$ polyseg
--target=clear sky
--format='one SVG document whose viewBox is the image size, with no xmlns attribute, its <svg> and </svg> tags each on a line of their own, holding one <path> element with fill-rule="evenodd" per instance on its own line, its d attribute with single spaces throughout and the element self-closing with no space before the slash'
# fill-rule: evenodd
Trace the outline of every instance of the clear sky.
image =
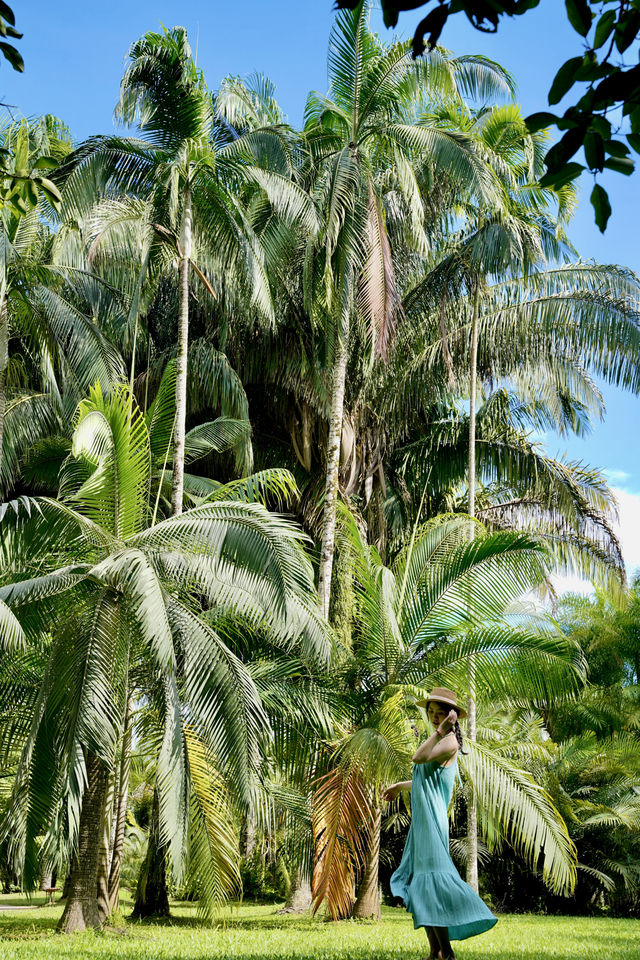
<svg viewBox="0 0 640 960">
<path fill-rule="evenodd" d="M 227 73 L 245 76 L 258 70 L 275 81 L 279 101 L 293 124 L 300 124 L 307 90 L 326 90 L 326 44 L 333 18 L 332 0 L 180 0 L 113 0 L 108 4 L 67 0 L 60 4 L 35 0 L 13 4 L 24 39 L 18 43 L 26 64 L 24 75 L 15 74 L 3 60 L 0 69 L 0 100 L 15 106 L 14 113 L 30 116 L 51 112 L 66 121 L 76 139 L 113 130 L 112 115 L 128 46 L 145 31 L 181 24 L 186 27 L 209 86 L 214 88 Z M 518 85 L 518 97 L 525 114 L 547 108 L 546 94 L 557 68 L 569 57 L 580 53 L 579 38 L 567 24 L 562 0 L 541 0 L 540 7 L 513 21 L 504 20 L 497 35 L 477 33 L 461 15 L 451 18 L 441 42 L 457 54 L 481 53 L 494 58 L 514 74 Z M 629 567 L 640 566 L 640 444 L 634 431 L 640 426 L 640 400 L 604 386 L 607 417 L 586 440 L 551 441 L 550 449 L 607 469 L 620 499 L 623 544 Z M 592 186 L 586 177 L 582 182 L 584 198 L 570 232 L 582 257 L 640 269 L 640 172 L 629 178 L 611 174 L 601 181 L 611 195 L 613 214 L 604 237 L 595 227 L 588 198 Z M 410 36 L 420 14 L 410 11 L 400 17 L 400 34 Z M 390 39 L 376 10 L 372 22 Z"/>
</svg>

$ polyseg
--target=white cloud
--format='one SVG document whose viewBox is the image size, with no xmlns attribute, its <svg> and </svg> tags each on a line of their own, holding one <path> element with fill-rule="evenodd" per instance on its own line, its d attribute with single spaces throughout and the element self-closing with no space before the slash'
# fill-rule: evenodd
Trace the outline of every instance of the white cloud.
<svg viewBox="0 0 640 960">
<path fill-rule="evenodd" d="M 619 519 L 615 526 L 615 531 L 620 541 L 624 560 L 628 573 L 631 574 L 636 568 L 640 567 L 640 493 L 619 487 L 613 487 L 613 492 L 618 502 Z"/>
<path fill-rule="evenodd" d="M 640 565 L 640 493 L 618 486 L 612 488 L 618 504 L 618 519 L 614 526 L 614 530 L 620 542 L 623 557 L 629 578 Z M 577 576 L 554 576 L 553 580 L 554 586 L 558 594 L 570 592 L 585 595 L 592 593 L 593 589 L 591 583 Z M 628 475 L 621 471 L 609 470 L 605 471 L 610 479 L 622 474 L 621 481 Z"/>
<path fill-rule="evenodd" d="M 623 483 L 631 478 L 631 474 L 623 470 L 615 469 L 607 469 L 603 471 L 608 479 L 613 482 Z"/>
</svg>

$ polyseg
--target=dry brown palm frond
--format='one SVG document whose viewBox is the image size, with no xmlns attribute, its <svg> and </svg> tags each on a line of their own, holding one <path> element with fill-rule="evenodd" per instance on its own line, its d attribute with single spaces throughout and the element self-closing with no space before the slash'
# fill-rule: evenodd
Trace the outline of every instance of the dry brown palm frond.
<svg viewBox="0 0 640 960">
<path fill-rule="evenodd" d="M 376 355 L 386 358 L 395 327 L 401 302 L 397 289 L 391 250 L 380 204 L 370 183 L 369 185 L 367 217 L 366 258 L 360 281 L 360 287 L 358 299 L 360 310 L 370 329 L 370 334 Z"/>
<path fill-rule="evenodd" d="M 353 905 L 356 877 L 364 860 L 371 823 L 371 808 L 367 790 L 360 771 L 356 766 L 337 766 L 318 779 L 314 790 L 312 822 L 315 850 L 315 857 L 312 887 L 314 913 L 325 901 L 333 920 L 349 917 Z"/>
</svg>

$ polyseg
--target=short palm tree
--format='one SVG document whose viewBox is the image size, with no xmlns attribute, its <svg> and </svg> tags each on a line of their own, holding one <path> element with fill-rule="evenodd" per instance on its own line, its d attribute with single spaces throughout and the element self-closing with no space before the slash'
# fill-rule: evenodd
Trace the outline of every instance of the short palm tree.
<svg viewBox="0 0 640 960">
<path fill-rule="evenodd" d="M 36 837 L 43 835 L 46 855 L 66 850 L 72 858 L 71 887 L 61 926 L 64 930 L 99 924 L 96 896 L 97 855 L 109 770 L 113 767 L 133 678 L 144 663 L 144 690 L 157 713 L 157 784 L 161 838 L 168 845 L 177 876 L 183 870 L 196 814 L 201 826 L 199 856 L 205 856 L 208 818 L 220 812 L 207 810 L 202 797 L 226 803 L 226 792 L 197 789 L 223 773 L 238 804 L 247 803 L 269 725 L 257 688 L 241 659 L 232 652 L 216 626 L 225 617 L 245 622 L 247 629 L 265 631 L 288 650 L 294 645 L 307 657 L 326 657 L 325 633 L 316 617 L 311 566 L 303 553 L 300 533 L 285 519 L 268 513 L 262 505 L 233 498 L 233 491 L 218 490 L 208 503 L 153 525 L 155 507 L 151 492 L 151 445 L 147 423 L 124 386 L 107 399 L 97 386 L 77 412 L 71 453 L 61 473 L 60 499 L 28 498 L 2 505 L 2 562 L 5 585 L 0 592 L 4 646 L 14 648 L 25 640 L 15 620 L 30 639 L 50 632 L 45 673 L 25 736 L 7 820 L 12 861 L 27 888 L 37 883 L 39 852 Z M 228 866 L 216 889 L 229 890 L 235 872 Z M 228 836 L 221 834 L 222 849 L 232 846 Z"/>
<path fill-rule="evenodd" d="M 416 743 L 411 724 L 420 718 L 414 703 L 434 684 L 441 683 L 465 693 L 470 684 L 469 659 L 473 654 L 479 703 L 498 699 L 523 704 L 563 695 L 576 685 L 582 666 L 579 650 L 540 618 L 518 604 L 524 594 L 540 585 L 546 574 L 547 551 L 528 536 L 514 533 L 489 534 L 476 522 L 476 536 L 469 542 L 467 517 L 445 517 L 429 522 L 418 531 L 390 568 L 383 566 L 375 549 L 365 545 L 354 521 L 346 513 L 339 548 L 350 556 L 353 585 L 352 635 L 339 669 L 341 708 L 335 739 L 326 747 L 326 772 L 317 783 L 314 806 L 316 857 L 314 888 L 316 907 L 326 901 L 332 916 L 369 916 L 378 912 L 378 859 L 382 811 L 381 794 L 388 783 L 406 779 Z M 575 852 L 564 823 L 550 798 L 525 769 L 481 742 L 467 744 L 468 753 L 459 757 L 463 778 L 472 785 L 487 830 L 497 830 L 535 868 L 541 856 L 543 876 L 553 890 L 572 890 L 576 874 Z M 356 878 L 362 878 L 354 905 Z"/>
</svg>

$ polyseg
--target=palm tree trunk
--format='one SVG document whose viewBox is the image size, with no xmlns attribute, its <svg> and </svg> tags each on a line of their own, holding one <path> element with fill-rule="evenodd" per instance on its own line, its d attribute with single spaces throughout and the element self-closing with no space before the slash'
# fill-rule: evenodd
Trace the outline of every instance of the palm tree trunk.
<svg viewBox="0 0 640 960">
<path fill-rule="evenodd" d="M 480 283 L 476 277 L 473 287 L 473 306 L 471 342 L 469 427 L 469 472 L 468 476 L 469 498 L 469 515 L 475 519 L 476 455 L 476 408 L 479 307 Z M 467 816 L 467 853 L 466 882 L 478 893 L 478 848 L 477 843 L 478 827 L 477 804 L 475 794 L 472 787 L 468 805 Z M 469 659 L 469 679 L 470 695 L 468 703 L 467 736 L 472 742 L 476 740 L 475 660 L 472 655 Z M 474 535 L 475 525 L 471 524 L 471 539 Z"/>
<path fill-rule="evenodd" d="M 352 912 L 352 917 L 362 919 L 371 918 L 380 919 L 379 872 L 379 863 L 381 828 L 381 809 L 379 804 L 374 811 L 374 818 L 367 850 L 364 873 L 358 889 L 356 900 Z"/>
<path fill-rule="evenodd" d="M 118 788 L 113 847 L 108 885 L 109 906 L 111 914 L 119 909 L 119 894 L 121 869 L 125 830 L 131 760 L 132 733 L 131 720 L 133 706 L 132 699 L 128 698 L 125 716 L 121 758 L 118 782 Z"/>
<path fill-rule="evenodd" d="M 192 201 L 190 187 L 185 188 L 184 204 L 181 259 L 180 266 L 180 291 L 176 369 L 176 416 L 174 437 L 172 496 L 172 506 L 174 515 L 181 514 L 183 505 L 185 433 L 186 429 L 186 404 L 189 324 L 189 282 L 192 247 Z"/>
<path fill-rule="evenodd" d="M 338 351 L 335 362 L 331 401 L 331 408 L 326 463 L 326 476 L 318 586 L 322 614 L 327 621 L 329 616 L 335 537 L 337 499 L 338 495 L 340 456 L 346 371 L 348 352 L 349 326 L 348 318 L 344 318 L 343 328 L 338 334 Z"/>
<path fill-rule="evenodd" d="M 291 913 L 302 914 L 306 913 L 310 910 L 312 903 L 312 895 L 310 879 L 301 865 L 295 868 L 292 876 L 290 889 L 282 913 Z"/>
<path fill-rule="evenodd" d="M 136 892 L 136 899 L 131 919 L 138 919 L 152 917 L 168 917 L 170 913 L 167 887 L 166 883 L 165 846 L 160 847 L 159 800 L 157 790 L 155 790 L 150 825 L 147 852 L 141 867 Z"/>
<path fill-rule="evenodd" d="M 51 865 L 48 863 L 42 863 L 41 867 L 40 888 L 41 891 L 45 891 L 49 889 L 53 886 L 53 873 Z"/>
<path fill-rule="evenodd" d="M 99 916 L 102 925 L 107 920 L 110 914 L 110 908 L 108 890 L 108 885 L 111 857 L 111 836 L 114 819 L 114 807 L 116 799 L 116 784 L 114 776 L 109 776 L 99 855 L 99 861 L 97 883 L 97 899 Z"/>
<path fill-rule="evenodd" d="M 8 363 L 8 342 L 9 338 L 7 298 L 3 294 L 0 306 L 0 466 L 2 463 L 2 459 L 4 427 L 4 420 L 6 404 L 6 374 Z"/>
<path fill-rule="evenodd" d="M 101 760 L 92 753 L 86 752 L 87 784 L 84 794 L 78 832 L 78 842 L 76 851 L 72 861 L 68 895 L 66 905 L 58 926 L 59 931 L 68 933 L 89 928 L 98 929 L 101 925 L 96 896 L 101 833 L 104 816 L 108 777 L 108 770 Z"/>
<path fill-rule="evenodd" d="M 476 410 L 477 376 L 478 335 L 479 315 L 479 282 L 476 278 L 473 285 L 473 307 L 471 337 L 470 380 L 469 423 L 469 430 L 468 497 L 468 512 L 471 517 L 475 517 L 476 469 Z"/>
</svg>

